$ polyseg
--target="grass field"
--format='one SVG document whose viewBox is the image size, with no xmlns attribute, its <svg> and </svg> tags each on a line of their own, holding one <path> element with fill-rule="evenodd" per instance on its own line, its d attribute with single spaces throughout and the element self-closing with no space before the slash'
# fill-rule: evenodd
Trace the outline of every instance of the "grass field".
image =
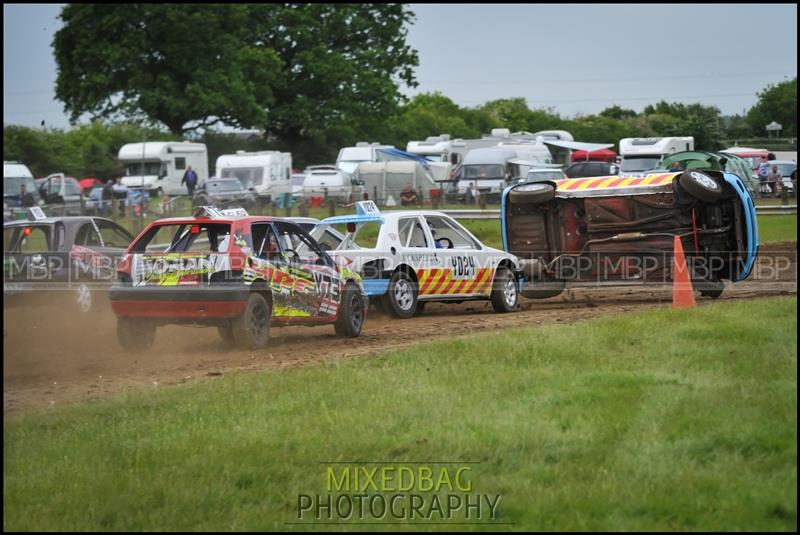
<svg viewBox="0 0 800 535">
<path fill-rule="evenodd" d="M 298 494 L 325 492 L 325 461 L 380 461 L 397 465 L 402 462 L 471 461 L 474 491 L 500 495 L 496 530 L 797 530 L 797 433 L 796 298 L 781 298 L 738 302 L 722 302 L 688 310 L 665 309 L 560 326 L 535 327 L 411 346 L 375 357 L 332 362 L 311 368 L 244 374 L 11 417 L 4 422 L 4 529 L 9 530 L 259 530 L 315 528 L 295 524 Z M 481 524 L 445 524 L 425 528 L 481 530 Z M 366 529 L 403 529 L 395 525 L 367 525 Z"/>
</svg>

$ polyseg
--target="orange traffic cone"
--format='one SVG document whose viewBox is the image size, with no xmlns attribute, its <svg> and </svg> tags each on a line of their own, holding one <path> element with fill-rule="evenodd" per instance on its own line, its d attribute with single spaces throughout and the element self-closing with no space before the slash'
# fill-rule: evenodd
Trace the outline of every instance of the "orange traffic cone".
<svg viewBox="0 0 800 535">
<path fill-rule="evenodd" d="M 694 292 L 687 266 L 681 241 L 680 236 L 674 236 L 673 283 L 673 308 L 689 308 L 697 305 L 694 296 Z"/>
</svg>

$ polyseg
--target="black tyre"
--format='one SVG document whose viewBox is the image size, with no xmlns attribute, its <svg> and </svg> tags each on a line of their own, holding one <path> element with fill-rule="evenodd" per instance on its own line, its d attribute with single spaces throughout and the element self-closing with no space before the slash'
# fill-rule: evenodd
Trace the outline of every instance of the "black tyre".
<svg viewBox="0 0 800 535">
<path fill-rule="evenodd" d="M 386 307 L 388 313 L 398 318 L 405 319 L 412 317 L 416 311 L 418 292 L 418 285 L 410 276 L 405 273 L 400 271 L 396 271 L 390 280 L 388 293 L 385 297 Z"/>
<path fill-rule="evenodd" d="M 240 316 L 231 322 L 233 337 L 237 345 L 246 349 L 262 349 L 268 345 L 272 312 L 270 304 L 264 296 L 258 293 L 251 293 L 248 300 L 244 313 Z"/>
<path fill-rule="evenodd" d="M 513 203 L 539 204 L 551 201 L 555 196 L 555 188 L 550 183 L 531 183 L 516 187 L 509 192 L 509 200 Z"/>
<path fill-rule="evenodd" d="M 496 313 L 505 313 L 514 311 L 517 308 L 519 296 L 519 288 L 512 272 L 506 268 L 500 268 L 496 271 L 492 287 L 491 298 L 492 305 Z"/>
<path fill-rule="evenodd" d="M 117 336 L 121 347 L 126 351 L 133 353 L 140 353 L 150 348 L 154 341 L 156 328 L 154 324 L 144 319 L 135 318 L 119 317 L 117 323 Z"/>
<path fill-rule="evenodd" d="M 553 281 L 535 281 L 525 284 L 521 293 L 523 297 L 531 299 L 542 299 L 554 297 L 559 295 L 564 291 L 566 284 L 564 281 L 557 280 Z"/>
<path fill-rule="evenodd" d="M 695 170 L 691 170 L 683 173 L 679 178 L 679 183 L 684 190 L 697 199 L 707 202 L 716 202 L 722 196 L 722 188 L 720 184 L 709 175 Z"/>
<path fill-rule="evenodd" d="M 693 288 L 699 291 L 701 295 L 712 299 L 716 299 L 720 297 L 724 291 L 725 287 L 724 282 L 718 280 L 712 281 L 704 279 L 699 281 L 692 281 Z"/>
<path fill-rule="evenodd" d="M 217 326 L 217 330 L 219 335 L 223 342 L 233 344 L 235 340 L 231 323 L 226 323 L 225 325 L 221 325 Z"/>
<path fill-rule="evenodd" d="M 338 316 L 334 326 L 337 335 L 350 338 L 357 337 L 360 333 L 363 325 L 365 308 L 364 297 L 356 284 L 349 281 L 345 286 L 338 311 Z"/>
</svg>

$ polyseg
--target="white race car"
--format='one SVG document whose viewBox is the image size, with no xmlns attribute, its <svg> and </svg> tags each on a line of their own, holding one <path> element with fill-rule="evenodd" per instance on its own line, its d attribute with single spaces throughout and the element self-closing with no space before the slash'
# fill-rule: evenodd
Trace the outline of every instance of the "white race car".
<svg viewBox="0 0 800 535">
<path fill-rule="evenodd" d="M 323 220 L 311 233 L 314 237 L 321 236 L 330 226 L 345 225 L 347 233 L 343 242 L 334 250 L 328 252 L 336 262 L 361 274 L 365 291 L 371 297 L 379 299 L 388 313 L 400 318 L 408 318 L 421 311 L 428 301 L 459 302 L 469 300 L 491 300 L 495 312 L 510 312 L 516 309 L 522 281 L 520 264 L 516 256 L 484 245 L 459 223 L 441 212 L 433 211 L 402 211 L 380 212 L 372 201 L 356 202 L 357 214 L 331 217 Z"/>
</svg>

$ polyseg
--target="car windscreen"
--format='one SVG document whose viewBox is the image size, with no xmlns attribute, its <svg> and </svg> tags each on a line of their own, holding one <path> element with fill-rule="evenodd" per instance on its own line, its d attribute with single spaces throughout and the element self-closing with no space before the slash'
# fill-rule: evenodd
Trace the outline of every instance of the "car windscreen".
<svg viewBox="0 0 800 535">
<path fill-rule="evenodd" d="M 218 192 L 229 192 L 240 191 L 244 189 L 241 182 L 238 180 L 225 180 L 223 181 L 209 181 L 207 185 L 207 191 L 211 193 Z"/>
<path fill-rule="evenodd" d="M 484 165 L 464 165 L 462 169 L 462 179 L 493 179 L 504 178 L 504 166 L 495 164 L 486 164 Z"/>
<path fill-rule="evenodd" d="M 35 195 L 37 190 L 33 177 L 4 177 L 4 196 L 16 196 L 20 195 L 22 185 L 25 185 L 26 192 Z"/>
<path fill-rule="evenodd" d="M 785 177 L 790 176 L 793 171 L 797 168 L 797 164 L 791 164 L 788 163 L 784 164 L 771 164 L 777 166 L 780 174 Z M 769 169 L 771 170 L 772 165 Z"/>
<path fill-rule="evenodd" d="M 648 171 L 656 168 L 662 158 L 656 157 L 627 157 L 621 161 L 620 170 L 622 172 L 635 172 Z"/>
<path fill-rule="evenodd" d="M 14 226 L 4 228 L 4 252 L 11 253 L 36 253 L 51 251 L 50 242 L 51 225 L 30 225 L 28 226 Z"/>
<path fill-rule="evenodd" d="M 217 252 L 221 253 L 228 252 L 230 229 L 230 223 L 210 223 L 198 222 L 196 223 L 180 223 L 156 225 L 146 232 L 134 245 L 130 251 L 134 252 L 163 253 L 192 252 Z"/>
</svg>

